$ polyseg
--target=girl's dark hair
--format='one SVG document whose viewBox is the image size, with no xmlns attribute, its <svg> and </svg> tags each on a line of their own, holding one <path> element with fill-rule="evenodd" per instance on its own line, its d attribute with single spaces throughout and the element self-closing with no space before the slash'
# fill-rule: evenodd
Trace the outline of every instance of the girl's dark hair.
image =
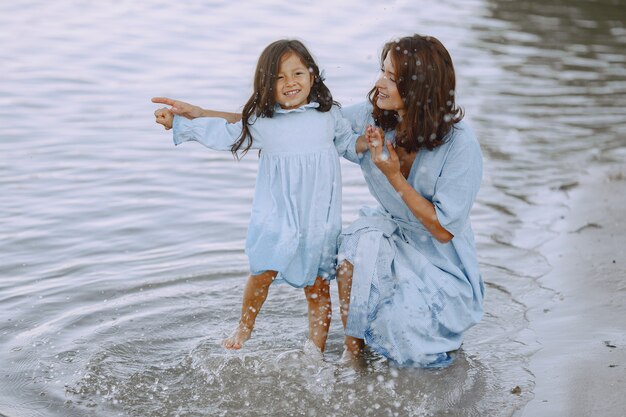
<svg viewBox="0 0 626 417">
<path fill-rule="evenodd" d="M 368 94 L 369 99 L 373 106 L 372 114 L 376 124 L 386 131 L 396 129 L 396 144 L 411 153 L 423 148 L 431 150 L 444 143 L 446 136 L 464 116 L 463 110 L 455 105 L 455 73 L 451 57 L 441 42 L 434 37 L 415 34 L 386 43 L 381 54 L 381 66 L 388 53 L 393 64 L 396 74 L 396 84 L 404 105 L 405 116 L 400 117 L 397 112 L 379 109 L 376 104 L 378 95 L 377 87 L 373 88 Z"/>
<path fill-rule="evenodd" d="M 273 117 L 276 102 L 274 92 L 281 60 L 285 54 L 292 53 L 299 57 L 303 64 L 307 67 L 314 78 L 311 90 L 308 98 L 309 102 L 314 101 L 319 103 L 318 111 L 325 112 L 329 111 L 334 103 L 332 96 L 322 77 L 318 66 L 310 53 L 303 43 L 297 40 L 282 39 L 274 42 L 267 46 L 261 54 L 258 61 L 254 78 L 253 93 L 244 106 L 242 113 L 242 133 L 231 148 L 231 152 L 238 158 L 237 151 L 242 150 L 242 156 L 250 149 L 253 140 L 249 128 L 250 117 Z M 246 138 L 250 138 L 246 146 L 242 149 Z"/>
</svg>

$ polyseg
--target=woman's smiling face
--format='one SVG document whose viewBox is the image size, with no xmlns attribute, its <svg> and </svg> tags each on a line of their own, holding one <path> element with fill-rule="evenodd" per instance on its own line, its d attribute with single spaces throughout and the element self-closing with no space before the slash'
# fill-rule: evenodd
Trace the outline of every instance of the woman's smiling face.
<svg viewBox="0 0 626 417">
<path fill-rule="evenodd" d="M 313 76 L 298 56 L 292 52 L 286 52 L 281 58 L 275 86 L 275 101 L 284 109 L 294 109 L 308 103 L 308 98 L 310 94 L 313 81 Z"/>
<path fill-rule="evenodd" d="M 377 97 L 376 104 L 380 109 L 396 111 L 401 117 L 404 113 L 404 103 L 397 88 L 396 79 L 396 73 L 390 54 L 387 53 L 381 69 L 381 75 L 375 85 L 377 89 Z"/>
</svg>

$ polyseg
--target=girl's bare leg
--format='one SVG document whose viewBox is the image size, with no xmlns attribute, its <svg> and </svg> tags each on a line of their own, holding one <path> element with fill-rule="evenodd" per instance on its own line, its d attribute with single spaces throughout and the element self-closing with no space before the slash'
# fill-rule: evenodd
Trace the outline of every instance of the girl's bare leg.
<svg viewBox="0 0 626 417">
<path fill-rule="evenodd" d="M 319 348 L 321 352 L 324 352 L 332 313 L 329 282 L 318 276 L 314 284 L 304 288 L 304 290 L 308 305 L 309 333 L 309 339 Z"/>
<path fill-rule="evenodd" d="M 341 314 L 341 318 L 345 331 L 349 308 L 351 289 L 352 284 L 353 266 L 350 262 L 345 260 L 338 266 L 337 273 L 337 280 Z M 363 339 L 361 339 L 346 335 L 345 338 L 344 344 L 346 351 L 354 356 L 362 353 L 364 345 Z"/>
<path fill-rule="evenodd" d="M 255 322 L 257 316 L 267 297 L 269 287 L 277 275 L 277 271 L 267 271 L 258 275 L 250 275 L 246 283 L 243 296 L 242 309 L 241 317 L 238 326 L 229 337 L 223 340 L 222 344 L 225 349 L 240 349 L 246 341 L 250 338 Z"/>
</svg>

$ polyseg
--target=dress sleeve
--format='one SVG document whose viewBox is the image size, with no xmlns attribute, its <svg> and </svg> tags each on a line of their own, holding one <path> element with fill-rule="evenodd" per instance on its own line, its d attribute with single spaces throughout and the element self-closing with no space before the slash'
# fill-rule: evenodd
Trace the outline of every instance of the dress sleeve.
<svg viewBox="0 0 626 417">
<path fill-rule="evenodd" d="M 355 149 L 357 140 L 360 135 L 354 132 L 349 121 L 344 117 L 338 107 L 333 106 L 331 112 L 334 117 L 335 121 L 334 143 L 337 150 L 338 154 L 353 162 L 358 163 L 359 159 Z"/>
<path fill-rule="evenodd" d="M 351 129 L 354 136 L 353 141 L 346 147 L 346 151 L 339 154 L 353 163 L 360 163 L 363 155 L 356 153 L 356 139 L 365 132 L 366 125 L 374 123 L 371 116 L 371 106 L 369 102 L 364 102 L 353 105 L 340 109 L 341 116 L 344 120 L 344 122 Z"/>
<path fill-rule="evenodd" d="M 479 144 L 474 135 L 465 125 L 462 130 L 456 131 L 452 134 L 458 135 L 454 140 L 446 156 L 441 173 L 435 184 L 435 190 L 432 200 L 440 224 L 454 236 L 460 234 L 469 223 L 470 212 L 481 184 L 482 176 L 482 156 Z"/>
<path fill-rule="evenodd" d="M 188 141 L 196 141 L 207 147 L 215 150 L 230 151 L 231 147 L 241 134 L 242 126 L 242 122 L 233 123 L 228 123 L 225 119 L 214 117 L 203 117 L 192 119 L 192 120 L 176 115 L 173 122 L 173 136 L 174 144 L 178 145 L 183 142 Z M 256 149 L 260 148 L 259 136 L 255 134 L 252 149 Z M 248 144 L 244 142 L 244 147 Z"/>
<path fill-rule="evenodd" d="M 344 118 L 346 118 L 350 123 L 352 128 L 355 133 L 361 134 L 365 131 L 365 127 L 369 124 L 373 124 L 373 120 L 371 114 L 372 110 L 372 106 L 369 102 L 365 101 L 360 103 L 345 107 L 341 108 L 341 112 Z"/>
</svg>

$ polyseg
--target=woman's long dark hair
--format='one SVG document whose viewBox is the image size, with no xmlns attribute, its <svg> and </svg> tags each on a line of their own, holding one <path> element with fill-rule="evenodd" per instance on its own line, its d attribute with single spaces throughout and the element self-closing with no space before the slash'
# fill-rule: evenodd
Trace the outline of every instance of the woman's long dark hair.
<svg viewBox="0 0 626 417">
<path fill-rule="evenodd" d="M 386 43 L 381 54 L 381 66 L 388 53 L 393 63 L 396 74 L 396 84 L 404 105 L 405 116 L 400 117 L 397 112 L 378 108 L 376 104 L 378 93 L 376 86 L 367 94 L 373 106 L 373 115 L 376 124 L 386 131 L 396 129 L 396 144 L 411 153 L 423 148 L 431 150 L 444 143 L 446 136 L 463 117 L 463 110 L 455 105 L 455 73 L 451 57 L 441 42 L 432 36 L 423 36 L 415 34 Z"/>
<path fill-rule="evenodd" d="M 308 101 L 314 101 L 319 103 L 318 111 L 324 112 L 329 111 L 334 103 L 332 96 L 322 77 L 318 66 L 310 53 L 303 43 L 297 40 L 282 39 L 274 42 L 267 46 L 261 54 L 258 61 L 254 78 L 253 93 L 244 106 L 242 113 L 242 131 L 240 136 L 231 148 L 231 152 L 238 158 L 237 152 L 241 150 L 243 156 L 251 148 L 253 140 L 249 127 L 251 117 L 273 117 L 276 102 L 274 93 L 277 75 L 281 60 L 287 53 L 292 53 L 299 57 L 303 64 L 307 67 L 314 78 Z M 246 138 L 250 139 L 245 146 Z"/>
</svg>

